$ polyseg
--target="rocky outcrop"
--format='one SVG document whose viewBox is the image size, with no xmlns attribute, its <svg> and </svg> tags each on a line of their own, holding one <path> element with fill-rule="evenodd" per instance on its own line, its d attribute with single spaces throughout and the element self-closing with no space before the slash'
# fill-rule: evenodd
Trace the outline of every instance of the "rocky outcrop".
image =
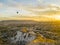
<svg viewBox="0 0 60 45">
<path fill-rule="evenodd" d="M 17 35 L 16 36 L 11 38 L 12 42 L 12 43 L 16 43 L 17 42 L 21 45 L 21 43 L 25 43 L 23 42 L 27 43 L 30 42 L 36 38 L 35 34 L 31 34 L 30 32 L 25 32 L 17 31 Z M 34 32 L 33 31 L 33 33 L 34 33 Z"/>
</svg>

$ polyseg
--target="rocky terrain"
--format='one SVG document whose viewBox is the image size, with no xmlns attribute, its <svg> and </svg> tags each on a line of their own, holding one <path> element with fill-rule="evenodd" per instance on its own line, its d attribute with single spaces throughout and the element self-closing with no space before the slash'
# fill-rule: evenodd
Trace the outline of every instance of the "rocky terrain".
<svg viewBox="0 0 60 45">
<path fill-rule="evenodd" d="M 7 20 L 3 21 L 0 21 L 0 45 L 60 45 L 60 23 L 58 22 L 38 22 L 30 20 Z"/>
</svg>

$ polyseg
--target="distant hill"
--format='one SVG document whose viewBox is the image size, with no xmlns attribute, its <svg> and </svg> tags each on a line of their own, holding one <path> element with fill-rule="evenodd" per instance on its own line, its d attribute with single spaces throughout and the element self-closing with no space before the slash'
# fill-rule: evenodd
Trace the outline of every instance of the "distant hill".
<svg viewBox="0 0 60 45">
<path fill-rule="evenodd" d="M 4 21 L 0 21 L 0 23 L 6 23 L 4 24 L 8 23 L 17 24 L 35 24 L 39 23 L 39 22 L 31 20 L 2 20 Z"/>
</svg>

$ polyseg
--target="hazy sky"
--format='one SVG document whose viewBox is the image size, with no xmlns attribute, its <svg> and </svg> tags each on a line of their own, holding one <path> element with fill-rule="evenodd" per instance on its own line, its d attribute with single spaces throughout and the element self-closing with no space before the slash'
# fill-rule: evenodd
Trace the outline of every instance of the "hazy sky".
<svg viewBox="0 0 60 45">
<path fill-rule="evenodd" d="M 43 6 L 43 7 L 51 4 L 55 5 L 60 6 L 60 0 L 0 0 L 0 17 L 5 17 L 16 16 L 20 15 L 27 16 L 37 16 L 37 14 L 33 12 L 36 11 L 38 11 L 38 9 L 39 6 Z M 19 14 L 16 13 L 18 10 Z M 32 11 L 30 10 L 32 9 L 35 11 Z M 36 7 L 37 9 L 35 10 L 34 10 Z"/>
</svg>

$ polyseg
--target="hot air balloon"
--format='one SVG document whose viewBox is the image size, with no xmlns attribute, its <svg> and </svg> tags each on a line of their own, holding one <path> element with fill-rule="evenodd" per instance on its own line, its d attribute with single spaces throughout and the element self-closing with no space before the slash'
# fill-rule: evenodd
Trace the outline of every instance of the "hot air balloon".
<svg viewBox="0 0 60 45">
<path fill-rule="evenodd" d="M 16 13 L 18 14 L 20 12 L 17 11 Z"/>
</svg>

